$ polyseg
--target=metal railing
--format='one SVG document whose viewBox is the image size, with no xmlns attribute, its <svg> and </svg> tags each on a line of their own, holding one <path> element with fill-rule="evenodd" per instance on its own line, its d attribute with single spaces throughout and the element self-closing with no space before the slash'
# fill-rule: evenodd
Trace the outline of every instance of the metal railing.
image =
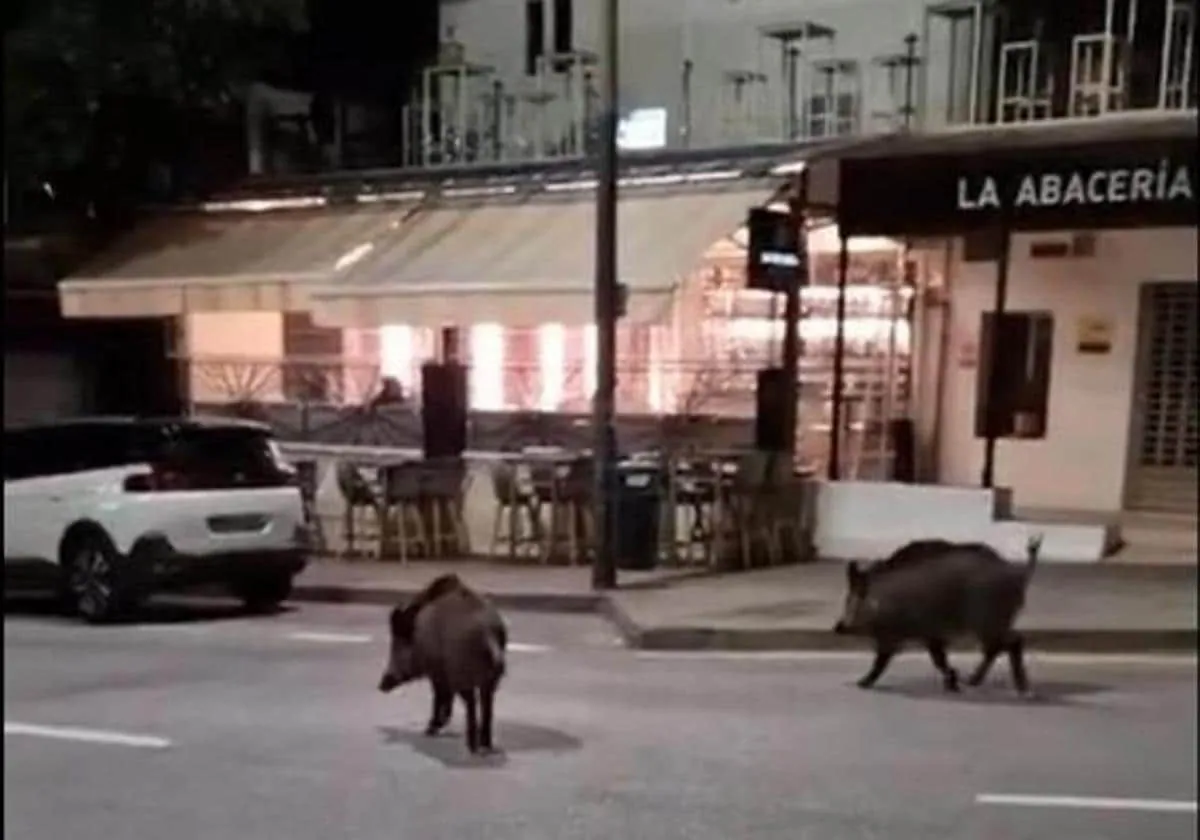
<svg viewBox="0 0 1200 840">
<path fill-rule="evenodd" d="M 285 441 L 419 449 L 422 441 L 420 384 L 390 392 L 391 400 L 379 400 L 388 379 L 378 363 L 332 358 L 291 359 L 207 356 L 178 358 L 179 374 L 187 389 L 190 412 L 227 414 L 268 422 Z M 733 447 L 752 443 L 757 379 L 763 361 L 755 358 L 672 362 L 651 368 L 644 362 L 618 365 L 617 434 L 624 448 Z M 537 365 L 504 365 L 505 395 L 503 405 L 471 406 L 468 415 L 469 448 L 481 451 L 504 451 L 534 444 L 580 449 L 590 445 L 591 414 L 582 364 L 568 365 L 555 389 L 564 396 L 555 406 L 547 406 L 539 393 L 542 373 Z M 891 410 L 902 416 L 908 411 L 910 389 L 908 360 L 902 358 L 890 378 L 878 358 L 849 358 L 846 362 L 846 477 L 882 474 L 891 455 L 886 432 Z M 801 360 L 801 405 L 797 427 L 798 448 L 802 458 L 820 470 L 829 455 L 832 360 L 815 356 Z M 655 377 L 664 389 L 662 401 L 651 400 L 649 384 Z"/>
</svg>

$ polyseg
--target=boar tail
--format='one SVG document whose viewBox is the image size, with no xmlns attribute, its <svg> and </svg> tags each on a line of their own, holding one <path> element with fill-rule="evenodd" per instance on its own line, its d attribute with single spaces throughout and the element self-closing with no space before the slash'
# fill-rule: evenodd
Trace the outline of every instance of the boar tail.
<svg viewBox="0 0 1200 840">
<path fill-rule="evenodd" d="M 1032 577 L 1037 566 L 1044 535 L 1039 533 L 1030 537 L 1026 545 L 1027 562 L 1025 568 L 1025 580 L 1027 585 Z"/>
</svg>

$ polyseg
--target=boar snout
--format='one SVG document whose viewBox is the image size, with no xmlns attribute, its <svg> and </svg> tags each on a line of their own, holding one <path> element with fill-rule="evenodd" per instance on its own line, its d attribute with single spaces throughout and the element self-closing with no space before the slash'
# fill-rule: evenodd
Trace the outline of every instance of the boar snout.
<svg viewBox="0 0 1200 840">
<path fill-rule="evenodd" d="M 400 680 L 392 672 L 388 671 L 383 674 L 380 680 L 378 687 L 379 692 L 389 693 L 400 685 Z"/>
</svg>

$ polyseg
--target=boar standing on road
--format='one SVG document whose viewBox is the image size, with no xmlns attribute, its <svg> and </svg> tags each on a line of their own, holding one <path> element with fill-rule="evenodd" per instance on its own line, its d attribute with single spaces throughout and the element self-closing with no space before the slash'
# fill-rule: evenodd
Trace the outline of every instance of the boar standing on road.
<svg viewBox="0 0 1200 840">
<path fill-rule="evenodd" d="M 947 658 L 947 646 L 961 636 L 975 636 L 982 646 L 983 658 L 966 683 L 978 687 L 1001 652 L 1007 654 L 1015 687 L 1023 695 L 1029 693 L 1022 636 L 1012 628 L 1024 604 L 1027 587 L 1037 564 L 1042 538 L 1036 535 L 1027 544 L 1027 563 L 1021 566 L 1008 562 L 987 545 L 976 543 L 952 543 L 942 540 L 923 540 L 908 544 L 885 560 L 863 570 L 855 562 L 847 565 L 848 589 L 843 614 L 833 630 L 838 633 L 870 636 L 875 644 L 875 659 L 869 671 L 857 684 L 864 689 L 874 685 L 906 642 L 923 642 L 948 691 L 959 690 L 959 676 Z"/>
<path fill-rule="evenodd" d="M 466 711 L 466 739 L 468 750 L 473 753 L 494 750 L 492 733 L 494 696 L 505 671 L 506 628 L 502 619 L 490 602 L 467 587 L 455 574 L 439 576 L 408 604 L 394 609 L 390 615 L 391 645 L 388 661 L 378 688 L 385 693 L 416 679 L 429 678 L 433 691 L 433 709 L 425 734 L 437 735 L 449 723 L 455 696 L 462 698 Z"/>
</svg>

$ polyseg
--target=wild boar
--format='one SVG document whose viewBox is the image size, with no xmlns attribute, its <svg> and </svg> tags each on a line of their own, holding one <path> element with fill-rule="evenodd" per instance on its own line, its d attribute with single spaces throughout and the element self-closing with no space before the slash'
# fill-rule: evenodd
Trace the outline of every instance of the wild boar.
<svg viewBox="0 0 1200 840">
<path fill-rule="evenodd" d="M 841 618 L 833 629 L 837 633 L 869 636 L 874 641 L 875 657 L 871 668 L 857 683 L 864 689 L 874 685 L 906 642 L 917 641 L 923 643 L 949 692 L 959 690 L 959 676 L 947 658 L 947 646 L 962 635 L 978 638 L 984 655 L 966 684 L 979 686 L 1000 652 L 1007 653 L 1015 687 L 1024 696 L 1030 689 L 1024 662 L 1024 641 L 1013 626 L 1024 604 L 1027 588 L 1037 564 L 1042 538 L 1036 535 L 1027 544 L 1027 563 L 1021 566 L 1008 562 L 987 545 L 933 540 L 910 543 L 885 560 L 864 569 L 853 563 L 847 565 L 848 589 Z"/>
<path fill-rule="evenodd" d="M 437 735 L 449 722 L 455 696 L 461 698 L 465 706 L 467 719 L 466 744 L 471 753 L 493 750 L 493 714 L 495 693 L 505 672 L 506 628 L 502 619 L 490 602 L 472 590 L 455 575 L 443 575 L 433 581 L 406 605 L 394 608 L 390 616 L 391 645 L 387 663 L 378 690 L 387 693 L 402 685 L 423 678 L 429 679 L 433 692 L 432 713 L 425 731 L 427 735 Z"/>
</svg>

